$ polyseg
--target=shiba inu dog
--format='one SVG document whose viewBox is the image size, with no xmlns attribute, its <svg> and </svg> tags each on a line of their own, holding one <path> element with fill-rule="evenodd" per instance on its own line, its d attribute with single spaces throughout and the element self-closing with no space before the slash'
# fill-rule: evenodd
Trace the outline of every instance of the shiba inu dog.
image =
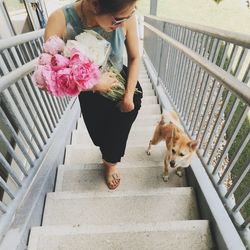
<svg viewBox="0 0 250 250">
<path fill-rule="evenodd" d="M 176 174 L 181 177 L 183 174 L 182 169 L 187 167 L 191 164 L 192 157 L 196 150 L 198 142 L 195 140 L 191 140 L 185 133 L 181 125 L 178 117 L 175 112 L 170 112 L 162 114 L 160 122 L 156 126 L 152 139 L 150 140 L 148 148 L 146 152 L 149 156 L 151 153 L 151 146 L 157 144 L 161 141 L 165 141 L 166 145 L 166 151 L 164 159 L 164 163 L 163 180 L 168 182 L 169 178 L 169 173 L 168 171 L 169 167 L 176 169 Z"/>
</svg>

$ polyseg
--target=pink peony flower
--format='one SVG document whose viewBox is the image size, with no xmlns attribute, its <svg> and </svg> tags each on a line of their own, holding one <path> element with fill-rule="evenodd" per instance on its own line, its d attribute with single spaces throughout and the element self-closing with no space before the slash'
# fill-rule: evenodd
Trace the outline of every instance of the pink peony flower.
<svg viewBox="0 0 250 250">
<path fill-rule="evenodd" d="M 74 48 L 72 50 L 71 48 L 70 62 L 70 66 L 73 66 L 73 64 L 78 64 L 84 61 L 86 57 L 84 57 L 84 55 L 78 50 Z"/>
<path fill-rule="evenodd" d="M 65 94 L 58 88 L 58 87 L 56 83 L 56 72 L 52 70 L 53 69 L 49 66 L 44 66 L 44 69 L 42 70 L 42 74 L 44 78 L 47 88 L 48 92 L 55 96 L 61 96 Z"/>
<path fill-rule="evenodd" d="M 57 71 L 65 68 L 69 66 L 69 59 L 59 54 L 56 54 L 52 56 L 51 61 L 51 66 L 52 70 Z"/>
<path fill-rule="evenodd" d="M 65 68 L 58 71 L 57 70 L 56 80 L 57 88 L 61 90 L 62 92 L 71 96 L 75 96 L 79 94 L 80 92 L 77 85 L 74 81 L 72 81 L 71 69 L 69 68 Z"/>
<path fill-rule="evenodd" d="M 46 53 L 42 53 L 39 57 L 38 62 L 39 65 L 50 65 L 51 61 L 52 55 Z"/>
<path fill-rule="evenodd" d="M 62 52 L 64 50 L 65 44 L 63 40 L 57 36 L 52 36 L 44 43 L 43 47 L 45 52 L 50 54 L 52 55 Z"/>
<path fill-rule="evenodd" d="M 84 90 L 91 89 L 95 84 L 98 80 L 100 75 L 100 69 L 99 71 L 98 65 L 95 64 L 88 59 L 85 59 L 85 60 L 81 62 L 78 64 L 74 64 L 72 67 L 72 75 L 73 79 L 80 88 Z"/>
<path fill-rule="evenodd" d="M 46 88 L 46 83 L 42 74 L 42 70 L 43 66 L 38 65 L 35 70 L 32 76 L 33 79 L 36 83 L 38 87 L 43 89 Z"/>
</svg>

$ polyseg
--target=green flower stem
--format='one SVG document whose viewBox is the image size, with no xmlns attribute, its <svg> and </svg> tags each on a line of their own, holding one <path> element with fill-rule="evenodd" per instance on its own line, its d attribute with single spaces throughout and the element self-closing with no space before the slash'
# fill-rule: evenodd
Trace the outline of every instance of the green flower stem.
<svg viewBox="0 0 250 250">
<path fill-rule="evenodd" d="M 118 85 L 113 87 L 112 90 L 112 91 L 105 93 L 101 93 L 103 96 L 113 101 L 120 101 L 123 97 L 125 93 L 125 89 L 126 81 L 119 71 L 115 68 L 111 61 L 107 61 L 109 62 L 107 64 L 103 70 L 105 72 L 109 72 L 114 73 L 118 82 Z M 141 91 L 139 91 L 136 87 L 135 92 L 136 93 L 141 93 Z"/>
</svg>

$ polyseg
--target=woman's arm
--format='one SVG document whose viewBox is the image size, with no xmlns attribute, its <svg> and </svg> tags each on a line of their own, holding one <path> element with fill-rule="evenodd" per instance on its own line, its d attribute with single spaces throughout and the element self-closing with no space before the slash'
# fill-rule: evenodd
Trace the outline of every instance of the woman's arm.
<svg viewBox="0 0 250 250">
<path fill-rule="evenodd" d="M 45 41 L 51 36 L 57 35 L 58 36 L 61 38 L 63 38 L 66 31 L 66 22 L 64 14 L 62 9 L 58 9 L 49 16 L 48 21 L 46 25 L 44 36 Z"/>
<path fill-rule="evenodd" d="M 126 36 L 125 44 L 127 52 L 128 58 L 128 75 L 126 91 L 124 96 L 123 101 L 121 104 L 121 111 L 126 112 L 132 111 L 134 108 L 133 98 L 138 78 L 139 66 L 140 59 L 139 50 L 139 43 L 137 33 L 136 24 L 136 20 L 135 16 L 133 16 L 124 24 L 125 28 Z"/>
</svg>

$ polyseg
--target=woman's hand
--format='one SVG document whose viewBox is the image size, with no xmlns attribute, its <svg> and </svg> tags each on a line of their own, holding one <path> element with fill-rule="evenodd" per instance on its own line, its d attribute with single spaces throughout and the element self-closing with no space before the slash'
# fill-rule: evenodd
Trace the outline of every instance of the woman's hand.
<svg viewBox="0 0 250 250">
<path fill-rule="evenodd" d="M 112 90 L 112 87 L 116 86 L 118 83 L 117 78 L 116 80 L 115 74 L 108 72 L 106 72 L 102 74 L 97 84 L 95 84 L 92 90 L 106 93 Z"/>
<path fill-rule="evenodd" d="M 134 108 L 133 95 L 126 93 L 121 101 L 120 100 L 119 107 L 121 112 L 129 112 L 133 110 L 134 110 Z"/>
</svg>

